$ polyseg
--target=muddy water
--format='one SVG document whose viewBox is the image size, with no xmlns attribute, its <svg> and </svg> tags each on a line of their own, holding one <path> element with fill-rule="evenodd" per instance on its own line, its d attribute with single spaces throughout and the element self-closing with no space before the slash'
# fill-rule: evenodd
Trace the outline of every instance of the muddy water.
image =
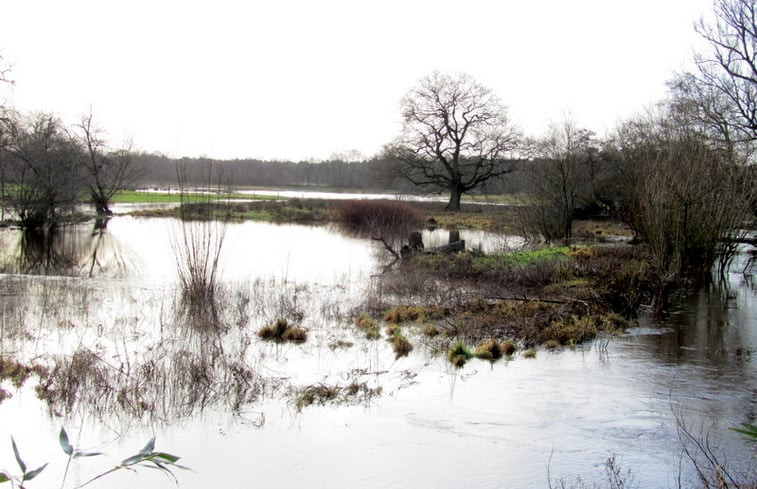
<svg viewBox="0 0 757 489">
<path fill-rule="evenodd" d="M 174 244 L 181 225 L 171 219 L 137 219 L 118 215 L 101 235 L 86 227 L 73 228 L 48 246 L 25 242 L 16 230 L 1 230 L 1 351 L 21 360 L 69 366 L 75 353 L 88 352 L 89 361 L 69 370 L 81 385 L 66 384 L 78 394 L 74 399 L 38 400 L 33 379 L 17 390 L 6 380 L 1 385 L 14 396 L 0 404 L 0 468 L 16 469 L 9 443 L 3 444 L 12 433 L 30 467 L 50 463 L 35 487 L 59 486 L 65 463 L 55 438 L 61 424 L 84 446 L 108 452 L 106 457 L 78 461 L 70 471 L 67 486 L 84 481 L 139 449 L 153 435 L 159 449 L 179 454 L 193 472 L 178 472 L 181 487 L 307 486 L 311 487 L 547 487 L 547 473 L 568 480 L 603 481 L 602 463 L 611 455 L 632 472 L 639 487 L 676 487 L 680 454 L 674 412 L 696 429 L 706 429 L 734 463 L 753 460 L 756 452 L 726 427 L 755 421 L 757 408 L 757 289 L 749 277 L 731 273 L 727 287 L 699 291 L 665 320 L 642 316 L 639 327 L 612 341 L 559 352 L 540 351 L 534 360 L 517 356 L 509 362 L 472 361 L 458 370 L 423 345 L 421 336 L 407 332 L 416 349 L 407 357 L 396 359 L 387 342 L 366 340 L 344 319 L 366 294 L 382 252 L 374 243 L 343 236 L 336 229 L 251 223 L 232 224 L 227 227 L 221 263 L 222 287 L 213 310 L 199 313 L 185 307 L 178 294 Z M 296 409 L 297 390 L 313 384 L 382 388 L 380 396 L 359 395 L 334 403 Z M 310 337 L 304 345 L 278 345 L 260 342 L 255 330 L 282 315 L 300 318 Z M 91 487 L 173 486 L 162 475 L 143 469 L 138 474 L 118 473 Z M 486 240 L 479 247 L 499 246 L 508 239 Z M 335 347 L 337 340 L 352 342 L 351 346 Z M 684 464 L 683 479 L 692 473 Z"/>
</svg>

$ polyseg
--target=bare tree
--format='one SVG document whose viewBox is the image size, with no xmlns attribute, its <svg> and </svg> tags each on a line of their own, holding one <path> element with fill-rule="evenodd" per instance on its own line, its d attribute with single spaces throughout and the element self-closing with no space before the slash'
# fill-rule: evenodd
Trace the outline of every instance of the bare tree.
<svg viewBox="0 0 757 489">
<path fill-rule="evenodd" d="M 520 135 L 508 119 L 505 108 L 495 94 L 468 75 L 462 74 L 454 76 L 435 72 L 423 78 L 401 101 L 403 124 L 402 134 L 387 147 L 387 154 L 392 155 L 398 162 L 397 170 L 400 175 L 415 185 L 451 192 L 447 210 L 459 210 L 462 194 L 483 185 L 490 180 L 512 171 L 507 158 L 518 146 Z"/>
<path fill-rule="evenodd" d="M 673 280 L 683 273 L 706 273 L 714 263 L 726 264 L 733 255 L 733 238 L 738 236 L 741 225 L 748 214 L 748 203 L 755 191 L 753 183 L 743 178 L 743 167 L 732 164 L 718 148 L 710 145 L 706 136 L 697 130 L 697 125 L 690 123 L 685 113 L 675 113 L 676 106 L 663 105 L 658 113 L 626 122 L 621 126 L 616 139 L 625 167 L 626 219 L 638 236 L 648 244 L 652 252 L 656 269 L 661 273 L 663 281 Z"/>
<path fill-rule="evenodd" d="M 76 126 L 76 136 L 80 143 L 85 149 L 85 154 L 81 161 L 87 177 L 87 187 L 89 195 L 99 217 L 111 215 L 112 213 L 109 207 L 110 201 L 115 194 L 134 182 L 142 170 L 142 166 L 133 158 L 129 149 L 112 150 L 108 149 L 101 130 L 93 124 L 93 116 L 90 110 Z"/>
<path fill-rule="evenodd" d="M 54 228 L 58 224 L 61 210 L 72 207 L 76 203 L 81 183 L 79 164 L 81 152 L 76 142 L 71 139 L 58 119 L 48 114 L 39 114 L 25 120 L 16 114 L 8 114 L 0 120 L 6 141 L 2 150 L 5 162 L 8 180 L 15 185 L 11 201 L 22 227 L 37 230 Z"/>
<path fill-rule="evenodd" d="M 10 77 L 10 73 L 11 69 L 5 62 L 4 57 L 0 53 L 0 82 L 5 83 L 12 85 L 15 83 Z"/>
<path fill-rule="evenodd" d="M 531 200 L 524 208 L 524 225 L 532 229 L 548 242 L 559 237 L 567 245 L 572 237 L 572 225 L 580 200 L 590 200 L 593 166 L 597 150 L 593 142 L 593 132 L 579 128 L 573 120 L 567 117 L 560 125 L 554 124 L 550 127 L 547 136 L 537 142 L 535 152 L 539 156 L 526 167 L 529 175 L 529 196 Z"/>
<path fill-rule="evenodd" d="M 696 54 L 697 71 L 688 75 L 690 83 L 695 82 L 701 100 L 718 102 L 716 106 L 710 105 L 707 113 L 714 117 L 713 121 L 727 122 L 730 131 L 738 131 L 742 137 L 754 141 L 757 137 L 757 18 L 755 12 L 755 0 L 718 0 L 714 7 L 715 19 L 711 24 L 701 20 L 696 27 L 697 32 L 709 43 L 710 49 L 708 53 Z"/>
</svg>

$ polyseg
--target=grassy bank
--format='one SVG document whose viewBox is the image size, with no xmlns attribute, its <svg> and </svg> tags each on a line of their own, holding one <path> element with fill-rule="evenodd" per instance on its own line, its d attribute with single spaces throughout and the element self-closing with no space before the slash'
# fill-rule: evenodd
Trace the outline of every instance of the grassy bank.
<svg viewBox="0 0 757 489">
<path fill-rule="evenodd" d="M 640 305 L 648 299 L 654 284 L 654 276 L 648 264 L 648 256 L 644 248 L 632 246 L 585 246 L 571 248 L 565 247 L 483 256 L 468 254 L 421 254 L 403 262 L 399 268 L 382 276 L 376 295 L 367 299 L 360 312 L 376 321 L 407 326 L 439 352 L 448 352 L 450 361 L 459 366 L 465 361 L 462 351 L 469 351 L 472 356 L 494 360 L 506 356 L 502 351 L 522 351 L 524 357 L 532 357 L 537 348 L 551 349 L 576 346 L 599 337 L 615 334 L 630 326 Z"/>
</svg>

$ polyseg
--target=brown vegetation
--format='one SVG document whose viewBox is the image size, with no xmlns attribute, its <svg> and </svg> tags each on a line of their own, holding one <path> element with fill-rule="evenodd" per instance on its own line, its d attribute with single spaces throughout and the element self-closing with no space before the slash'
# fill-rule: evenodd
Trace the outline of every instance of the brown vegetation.
<svg viewBox="0 0 757 489">
<path fill-rule="evenodd" d="M 516 339 L 525 349 L 552 341 L 559 345 L 576 345 L 589 341 L 602 332 L 612 334 L 629 326 L 639 306 L 651 299 L 655 276 L 650 270 L 644 248 L 636 246 L 574 248 L 566 254 L 546 254 L 527 263 L 519 263 L 501 257 L 476 257 L 469 254 L 421 256 L 409 260 L 398 270 L 383 277 L 383 299 L 417 297 L 416 305 L 402 305 L 386 308 L 383 319 L 390 323 L 419 325 L 422 333 L 430 337 L 444 333 L 446 337 L 478 343 L 480 357 L 493 358 L 514 352 Z M 464 363 L 459 350 L 449 358 L 454 364 Z M 421 290 L 408 291 L 409 284 L 422 284 Z"/>
<path fill-rule="evenodd" d="M 281 318 L 272 324 L 265 326 L 258 331 L 258 337 L 265 341 L 283 342 L 302 343 L 306 341 L 307 337 L 307 332 L 302 328 L 292 325 L 284 318 Z"/>
<path fill-rule="evenodd" d="M 354 200 L 342 202 L 336 205 L 333 210 L 335 220 L 347 230 L 362 236 L 366 236 L 383 244 L 384 248 L 396 258 L 400 257 L 400 248 L 408 239 L 410 235 L 420 227 L 421 215 L 414 207 L 406 203 L 397 201 L 369 200 Z"/>
</svg>

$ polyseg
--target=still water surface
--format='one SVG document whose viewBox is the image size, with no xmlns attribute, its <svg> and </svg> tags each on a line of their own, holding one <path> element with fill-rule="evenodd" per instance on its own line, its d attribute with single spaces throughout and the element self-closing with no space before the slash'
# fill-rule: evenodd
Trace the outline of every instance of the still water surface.
<svg viewBox="0 0 757 489">
<path fill-rule="evenodd" d="M 407 357 L 396 360 L 388 342 L 362 339 L 347 319 L 369 290 L 383 256 L 374 242 L 342 235 L 336 228 L 244 222 L 227 226 L 221 264 L 222 291 L 213 317 L 195 323 L 179 302 L 174 246 L 182 225 L 176 220 L 116 216 L 103 234 L 82 226 L 70 229 L 51 246 L 34 248 L 15 230 L 1 229 L 2 353 L 27 361 L 63 363 L 79 350 L 94 353 L 101 377 L 91 376 L 74 403 L 39 401 L 32 380 L 19 390 L 2 383 L 14 396 L 0 404 L 0 469 L 16 467 L 8 438 L 13 435 L 30 467 L 51 461 L 35 487 L 59 486 L 65 463 L 55 437 L 62 424 L 83 446 L 108 452 L 109 457 L 77 461 L 67 483 L 82 482 L 139 449 L 153 435 L 159 449 L 178 454 L 193 471 L 177 473 L 183 488 L 273 486 L 346 487 L 547 487 L 547 470 L 556 478 L 603 481 L 603 461 L 615 454 L 622 467 L 631 469 L 640 488 L 675 487 L 680 454 L 673 413 L 679 413 L 693 426 L 708 429 L 732 462 L 754 462 L 755 450 L 727 427 L 756 420 L 757 401 L 757 288 L 749 275 L 730 273 L 728 286 L 694 293 L 676 312 L 663 321 L 642 315 L 639 327 L 605 345 L 598 344 L 495 363 L 474 360 L 457 370 L 422 346 L 422 337 L 409 336 L 416 349 Z M 294 391 L 310 384 L 347 385 L 352 381 L 383 389 L 380 395 L 336 405 L 310 406 L 297 413 Z M 258 341 L 255 331 L 284 313 L 299 315 L 310 336 L 304 345 L 274 345 Z M 91 487 L 172 487 L 172 483 L 153 471 L 141 470 L 139 474 L 118 473 Z M 464 237 L 470 246 L 491 250 L 516 246 L 519 240 L 475 233 Z M 138 409 L 118 399 L 138 399 L 145 405 Z M 339 338 L 354 343 L 351 347 L 332 348 Z M 427 242 L 444 237 L 425 234 Z"/>
</svg>

